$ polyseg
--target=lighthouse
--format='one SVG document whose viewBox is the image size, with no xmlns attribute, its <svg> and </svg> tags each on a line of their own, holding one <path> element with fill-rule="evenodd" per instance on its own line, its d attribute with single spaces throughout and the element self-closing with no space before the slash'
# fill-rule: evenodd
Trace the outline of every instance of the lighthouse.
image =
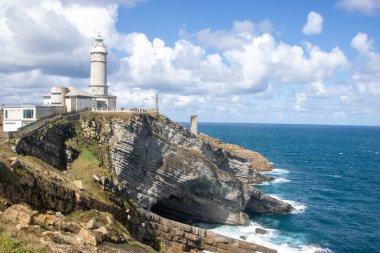
<svg viewBox="0 0 380 253">
<path fill-rule="evenodd" d="M 109 95 L 107 81 L 107 48 L 103 41 L 103 38 L 98 34 L 95 38 L 90 50 L 90 77 L 89 92 L 81 90 L 75 87 L 65 87 L 55 86 L 51 87 L 51 93 L 43 96 L 45 105 L 63 107 L 67 112 L 85 110 L 83 109 L 116 110 L 116 104 L 117 96 Z"/>
<path fill-rule="evenodd" d="M 116 107 L 116 101 L 117 97 L 112 95 L 108 95 L 107 74 L 107 56 L 108 52 L 107 47 L 104 43 L 102 38 L 99 33 L 95 38 L 94 42 L 90 50 L 90 78 L 89 91 L 92 96 L 96 98 L 96 108 L 101 109 L 110 110 L 114 110 Z"/>
<path fill-rule="evenodd" d="M 90 51 L 91 59 L 90 82 L 89 86 L 91 95 L 92 94 L 95 96 L 108 96 L 107 75 L 107 52 L 108 54 L 107 48 L 103 41 L 103 38 L 98 34 L 95 38 L 95 40 L 92 46 Z"/>
</svg>

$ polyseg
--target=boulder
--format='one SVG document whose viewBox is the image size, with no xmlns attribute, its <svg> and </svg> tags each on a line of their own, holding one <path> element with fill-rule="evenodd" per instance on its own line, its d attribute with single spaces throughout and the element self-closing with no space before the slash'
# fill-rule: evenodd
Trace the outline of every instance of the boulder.
<svg viewBox="0 0 380 253">
<path fill-rule="evenodd" d="M 98 176 L 94 174 L 93 175 L 93 179 L 96 181 L 94 182 L 98 182 L 99 184 L 100 180 L 99 176 Z"/>
<path fill-rule="evenodd" d="M 67 222 L 63 224 L 63 230 L 73 233 L 79 233 L 82 227 L 77 223 L 75 222 Z"/>
<path fill-rule="evenodd" d="M 21 167 L 21 163 L 20 159 L 16 158 L 17 157 L 12 157 L 11 160 L 12 160 L 11 164 L 11 168 L 14 169 Z"/>
<path fill-rule="evenodd" d="M 65 235 L 58 231 L 46 231 L 41 234 L 46 238 L 49 239 L 54 242 L 58 244 L 66 244 L 76 246 L 80 244 L 80 242 L 70 235 Z"/>
<path fill-rule="evenodd" d="M 28 206 L 23 204 L 16 204 L 6 209 L 3 214 L 3 218 L 7 221 L 11 222 L 15 225 L 19 225 L 19 228 L 26 227 L 28 227 L 31 223 L 33 214 L 33 210 Z"/>
<path fill-rule="evenodd" d="M 239 239 L 246 240 L 247 238 L 247 237 L 243 235 L 239 237 L 241 238 Z"/>
<path fill-rule="evenodd" d="M 37 214 L 39 215 L 34 215 L 32 219 L 34 224 L 36 224 L 46 229 L 48 229 L 51 227 L 55 227 L 59 229 L 62 229 L 64 226 L 64 222 L 62 218 L 55 215 L 49 214 Z"/>
<path fill-rule="evenodd" d="M 61 218 L 62 219 L 66 218 L 65 217 L 62 213 L 58 211 L 58 212 L 55 213 L 55 216 Z"/>
<path fill-rule="evenodd" d="M 92 219 L 86 224 L 86 228 L 89 229 L 96 229 L 100 227 L 99 223 L 94 219 Z"/>
<path fill-rule="evenodd" d="M 31 188 L 33 188 L 35 183 L 35 179 L 31 174 L 27 173 L 25 174 L 21 177 L 19 181 L 21 185 L 25 185 Z"/>
<path fill-rule="evenodd" d="M 255 231 L 256 233 L 261 234 L 266 234 L 269 232 L 267 230 L 260 228 L 256 228 Z"/>
<path fill-rule="evenodd" d="M 109 233 L 107 229 L 103 226 L 93 231 L 97 238 L 101 238 L 102 241 L 106 240 L 107 236 L 108 238 Z"/>
<path fill-rule="evenodd" d="M 99 238 L 96 237 L 95 234 L 88 230 L 84 228 L 82 228 L 78 234 L 78 237 L 82 239 L 85 244 L 88 244 L 93 246 L 97 246 L 99 241 L 100 241 Z"/>
<path fill-rule="evenodd" d="M 99 232 L 100 234 L 104 236 L 108 234 L 108 230 L 103 226 L 95 230 L 95 232 Z"/>
<path fill-rule="evenodd" d="M 83 184 L 81 180 L 75 180 L 74 182 L 73 180 L 73 184 L 80 190 L 81 190 L 85 189 L 83 188 Z"/>
</svg>

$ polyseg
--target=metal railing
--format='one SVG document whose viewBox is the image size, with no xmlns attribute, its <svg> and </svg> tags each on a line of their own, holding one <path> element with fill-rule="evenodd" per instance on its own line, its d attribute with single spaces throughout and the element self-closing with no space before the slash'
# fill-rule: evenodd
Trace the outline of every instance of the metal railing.
<svg viewBox="0 0 380 253">
<path fill-rule="evenodd" d="M 92 108 L 92 110 L 90 111 L 97 112 L 105 112 L 103 113 L 112 112 L 157 112 L 157 109 L 147 109 L 137 108 L 136 107 L 128 109 L 122 108 L 109 109 L 105 108 Z"/>
<path fill-rule="evenodd" d="M 35 130 L 39 128 L 43 125 L 49 120 L 56 118 L 56 119 L 61 118 L 65 118 L 69 119 L 74 117 L 73 116 L 79 115 L 82 112 L 91 110 L 91 108 L 83 108 L 83 109 L 76 111 L 63 113 L 50 115 L 51 116 L 44 117 L 28 124 L 19 128 L 18 128 L 17 132 L 12 133 L 13 138 L 20 138 Z"/>
</svg>

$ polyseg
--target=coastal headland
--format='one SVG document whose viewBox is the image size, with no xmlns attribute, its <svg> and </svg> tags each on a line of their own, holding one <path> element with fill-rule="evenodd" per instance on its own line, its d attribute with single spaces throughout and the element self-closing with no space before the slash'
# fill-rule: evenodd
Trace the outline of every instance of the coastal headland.
<svg viewBox="0 0 380 253">
<path fill-rule="evenodd" d="M 1 224 L 18 223 L 18 219 L 7 219 L 5 213 L 31 213 L 30 220 L 19 229 L 27 234 L 31 227 L 40 229 L 44 244 L 48 249 L 76 248 L 81 252 L 105 248 L 111 249 L 133 244 L 137 248 L 150 246 L 149 251 L 161 250 L 165 252 L 195 252 L 205 250 L 220 252 L 276 252 L 262 246 L 222 236 L 193 226 L 196 222 L 236 225 L 249 224 L 249 214 L 277 214 L 288 213 L 294 210 L 292 206 L 255 189 L 252 185 L 274 179 L 259 172 L 273 169 L 271 163 L 260 154 L 235 145 L 226 144 L 209 136 L 192 134 L 188 129 L 155 112 L 148 113 L 128 112 L 117 113 L 107 112 L 83 112 L 68 116 L 58 116 L 45 120 L 26 132 L 18 134 L 13 147 L 17 155 L 6 148 L 1 148 L 1 167 L 0 192 L 2 202 Z M 60 211 L 59 220 L 46 226 L 47 214 Z M 78 224 L 78 229 L 68 232 L 67 225 L 69 221 Z M 83 240 L 75 245 L 70 238 L 77 234 Z M 108 214 L 115 221 L 111 224 L 102 222 Z M 85 224 L 92 220 L 101 224 L 91 228 Z M 120 230 L 113 230 L 113 224 L 118 224 Z M 116 231 L 113 237 L 108 235 L 110 230 Z M 135 250 L 119 252 L 147 252 Z M 12 206 L 20 203 L 29 204 L 21 206 Z M 54 234 L 46 233 L 45 227 Z M 88 216 L 80 214 L 90 212 Z"/>
</svg>

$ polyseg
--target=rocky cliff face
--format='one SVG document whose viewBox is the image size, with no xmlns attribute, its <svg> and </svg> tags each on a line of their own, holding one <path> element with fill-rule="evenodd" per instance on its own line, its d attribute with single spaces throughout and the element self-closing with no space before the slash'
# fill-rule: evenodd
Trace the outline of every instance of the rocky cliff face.
<svg viewBox="0 0 380 253">
<path fill-rule="evenodd" d="M 185 221 L 231 224 L 248 224 L 249 220 L 246 212 L 263 213 L 285 213 L 292 210 L 292 206 L 267 196 L 252 188 L 247 182 L 261 181 L 266 179 L 254 170 L 258 156 L 241 150 L 232 152 L 206 139 L 199 138 L 180 125 L 173 122 L 161 115 L 157 116 L 146 114 L 115 114 L 83 113 L 77 127 L 77 132 L 84 139 L 98 142 L 102 149 L 108 150 L 109 156 L 104 159 L 132 198 L 144 208 L 173 219 Z"/>
<path fill-rule="evenodd" d="M 231 144 L 226 144 L 219 140 L 211 137 L 204 134 L 199 135 L 199 137 L 210 145 L 215 155 L 215 161 L 219 168 L 239 178 L 241 181 L 249 183 L 260 183 L 273 180 L 273 178 L 259 173 L 259 171 L 269 171 L 273 170 L 272 164 L 264 157 L 260 154 L 256 152 L 249 150 L 243 148 L 239 146 Z"/>
<path fill-rule="evenodd" d="M 33 132 L 22 138 L 17 142 L 17 151 L 20 153 L 29 155 L 34 156 L 52 165 L 57 168 L 62 169 L 66 169 L 67 164 L 70 160 L 75 158 L 74 152 L 65 146 L 65 140 L 69 139 L 75 135 L 75 129 L 73 123 L 64 118 L 60 119 L 53 120 L 50 122 L 46 122 L 46 124 L 37 129 Z"/>
<path fill-rule="evenodd" d="M 39 240 L 39 245 L 47 251 L 56 253 L 67 252 L 126 252 L 130 253 L 155 252 L 147 244 L 155 249 L 170 253 L 195 252 L 202 250 L 209 250 L 214 252 L 235 253 L 251 253 L 255 252 L 272 253 L 277 251 L 256 244 L 230 238 L 196 227 L 173 221 L 138 207 L 130 201 L 120 201 L 112 202 L 94 198 L 98 194 L 105 194 L 110 200 L 121 196 L 121 184 L 109 178 L 99 178 L 95 176 L 91 179 L 100 184 L 95 188 L 89 188 L 91 183 L 87 182 L 80 188 L 74 184 L 72 176 L 31 157 L 12 157 L 10 152 L 6 153 L 0 153 L 0 238 L 5 228 L 7 232 L 16 233 L 21 238 L 27 237 L 28 241 L 22 241 L 22 245 Z M 137 243 L 134 239 L 146 244 Z M 27 202 L 30 206 L 23 204 Z M 115 192 L 116 196 L 111 197 Z"/>
<path fill-rule="evenodd" d="M 113 172 L 122 187 L 121 191 L 124 197 L 131 198 L 142 207 L 172 219 L 183 221 L 231 224 L 249 224 L 248 213 L 286 213 L 292 210 L 291 206 L 268 196 L 253 188 L 249 183 L 265 181 L 271 179 L 260 174 L 255 170 L 271 169 L 270 163 L 264 158 L 258 154 L 233 145 L 227 145 L 217 140 L 210 138 L 200 138 L 190 133 L 187 129 L 163 116 L 138 113 L 99 113 L 87 112 L 82 114 L 77 122 L 59 119 L 49 123 L 20 139 L 16 147 L 18 151 L 24 154 L 35 156 L 58 168 L 65 169 L 75 156 L 76 151 L 66 145 L 65 141 L 73 137 L 78 141 L 86 143 L 95 147 L 103 164 Z"/>
</svg>

